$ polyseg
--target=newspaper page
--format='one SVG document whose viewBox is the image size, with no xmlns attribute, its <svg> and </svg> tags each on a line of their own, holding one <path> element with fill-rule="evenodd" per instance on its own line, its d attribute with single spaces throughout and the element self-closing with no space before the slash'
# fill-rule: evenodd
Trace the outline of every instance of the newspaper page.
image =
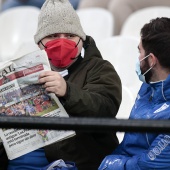
<svg viewBox="0 0 170 170">
<path fill-rule="evenodd" d="M 45 92 L 42 85 L 38 84 L 38 77 L 40 73 L 45 70 L 50 70 L 50 66 L 47 57 L 46 52 L 41 50 L 37 50 L 22 57 L 6 62 L 0 69 L 0 115 L 7 116 L 30 116 L 53 117 L 68 117 L 68 115 L 58 99 L 54 94 L 50 94 Z M 7 155 L 10 160 L 14 159 L 27 153 L 50 144 L 74 136 L 76 132 L 72 131 L 40 130 L 16 129 L 7 129 L 3 128 L 5 129 L 0 129 L 0 138 L 2 139 Z"/>
</svg>

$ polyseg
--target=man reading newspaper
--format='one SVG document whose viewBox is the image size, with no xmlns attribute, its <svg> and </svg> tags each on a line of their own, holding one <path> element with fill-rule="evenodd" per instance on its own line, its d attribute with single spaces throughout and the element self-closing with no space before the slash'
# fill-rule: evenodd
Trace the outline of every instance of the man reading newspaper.
<svg viewBox="0 0 170 170">
<path fill-rule="evenodd" d="M 86 36 L 81 26 L 78 16 L 68 0 L 46 0 L 41 9 L 39 17 L 38 28 L 35 37 L 35 42 L 41 49 L 46 51 L 51 65 L 52 71 L 44 71 L 39 74 L 39 83 L 43 85 L 44 90 L 47 94 L 51 93 L 55 94 L 63 105 L 69 116 L 82 117 L 97 117 L 95 118 L 107 117 L 114 118 L 119 108 L 121 100 L 121 82 L 113 66 L 107 61 L 102 59 L 102 57 L 92 37 Z M 8 170 L 19 169 L 28 169 L 37 170 L 56 160 L 61 159 L 65 161 L 70 161 L 75 162 L 79 170 L 93 170 L 97 169 L 101 161 L 105 156 L 119 144 L 115 133 L 87 133 L 78 131 L 75 136 L 69 138 L 46 146 L 40 149 L 35 150 L 29 153 L 9 161 L 8 166 Z M 35 98 L 25 104 L 35 101 L 37 110 L 41 112 L 42 108 L 39 97 Z M 45 132 L 40 131 L 38 135 L 43 136 L 43 141 L 47 141 L 48 139 Z M 34 112 L 29 113 L 29 108 L 27 113 L 34 116 Z M 59 73 L 59 72 L 64 71 L 64 77 Z"/>
</svg>

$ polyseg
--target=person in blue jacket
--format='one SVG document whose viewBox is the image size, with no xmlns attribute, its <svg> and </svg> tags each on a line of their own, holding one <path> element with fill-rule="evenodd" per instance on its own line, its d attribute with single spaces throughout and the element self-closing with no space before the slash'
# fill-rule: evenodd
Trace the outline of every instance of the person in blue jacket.
<svg viewBox="0 0 170 170">
<path fill-rule="evenodd" d="M 141 40 L 139 46 L 138 45 L 140 55 L 139 56 L 139 60 L 136 65 L 136 71 L 139 78 L 143 83 L 140 89 L 130 115 L 130 119 L 170 119 L 170 18 L 166 18 L 162 17 L 151 20 L 149 23 L 145 24 L 141 30 Z M 124 138 L 122 142 L 111 155 L 106 156 L 102 162 L 98 170 L 161 170 L 170 170 L 170 134 L 159 133 L 155 132 L 156 133 L 126 133 Z"/>
</svg>

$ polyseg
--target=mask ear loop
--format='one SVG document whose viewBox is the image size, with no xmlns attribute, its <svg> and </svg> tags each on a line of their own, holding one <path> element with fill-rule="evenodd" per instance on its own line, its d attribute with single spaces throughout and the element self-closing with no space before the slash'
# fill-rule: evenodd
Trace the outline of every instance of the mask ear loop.
<svg viewBox="0 0 170 170">
<path fill-rule="evenodd" d="M 140 62 L 144 60 L 150 56 L 150 54 L 148 55 L 142 59 L 138 61 L 140 61 Z"/>
<path fill-rule="evenodd" d="M 144 77 L 146 73 L 147 74 L 155 65 L 155 64 L 149 68 L 143 75 Z M 150 56 L 150 54 L 148 55 L 141 60 L 142 61 L 148 57 Z"/>
<path fill-rule="evenodd" d="M 39 43 L 41 43 L 41 45 L 45 48 L 47 48 L 42 42 L 40 39 Z M 51 61 L 51 58 L 48 59 Z"/>
<path fill-rule="evenodd" d="M 79 40 L 75 47 L 75 49 L 78 45 L 81 39 L 80 37 Z"/>
<path fill-rule="evenodd" d="M 75 49 L 78 45 L 81 39 L 80 37 L 79 40 L 75 47 Z M 77 58 L 78 58 L 78 56 L 74 58 L 71 58 L 71 60 L 73 60 Z"/>
<path fill-rule="evenodd" d="M 142 75 L 145 76 L 145 74 L 147 74 L 154 66 L 151 67 Z"/>
<path fill-rule="evenodd" d="M 41 45 L 45 48 L 47 48 L 42 42 L 40 39 L 39 43 L 41 43 Z"/>
</svg>

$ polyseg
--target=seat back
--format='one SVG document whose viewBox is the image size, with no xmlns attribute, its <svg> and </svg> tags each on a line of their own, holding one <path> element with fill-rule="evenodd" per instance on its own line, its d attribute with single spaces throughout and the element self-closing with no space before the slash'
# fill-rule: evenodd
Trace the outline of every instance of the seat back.
<svg viewBox="0 0 170 170">
<path fill-rule="evenodd" d="M 122 85 L 122 101 L 118 112 L 116 116 L 116 118 L 121 119 L 127 119 L 129 118 L 132 107 L 134 105 L 135 99 L 130 90 L 126 86 Z"/>
<path fill-rule="evenodd" d="M 134 97 L 128 88 L 123 85 L 122 88 L 122 101 L 118 112 L 116 116 L 117 119 L 128 119 L 130 115 L 131 110 L 134 104 Z M 124 132 L 118 132 L 116 133 L 119 141 L 120 142 L 122 141 L 124 136 Z"/>
<path fill-rule="evenodd" d="M 102 40 L 108 37 L 112 36 L 114 31 L 113 30 L 114 19 L 112 14 L 107 10 L 102 8 L 87 8 L 83 9 L 78 9 L 77 12 L 78 16 L 79 16 L 82 27 L 86 34 L 91 36 L 96 40 Z"/>
<path fill-rule="evenodd" d="M 150 7 L 139 10 L 131 14 L 124 23 L 121 30 L 120 35 L 130 36 L 134 36 L 140 38 L 140 31 L 142 27 L 152 19 L 154 19 L 158 17 L 169 17 L 170 15 L 170 7 L 162 6 L 156 6 L 154 7 Z"/>
<path fill-rule="evenodd" d="M 141 83 L 138 78 L 135 71 L 136 61 L 139 55 L 137 47 L 138 47 L 139 41 L 139 40 L 134 37 L 126 36 L 114 36 L 112 37 L 107 39 L 96 43 L 104 59 L 110 61 L 115 68 L 118 74 L 119 75 L 123 85 L 127 87 L 133 95 L 134 97 L 135 98 L 140 87 Z"/>
<path fill-rule="evenodd" d="M 40 10 L 40 9 L 35 7 L 29 6 L 23 6 L 19 7 L 11 8 L 1 13 L 0 14 L 0 62 L 3 61 L 11 59 L 23 43 L 26 42 L 30 41 L 34 42 L 34 35 L 37 29 L 38 17 Z"/>
</svg>

